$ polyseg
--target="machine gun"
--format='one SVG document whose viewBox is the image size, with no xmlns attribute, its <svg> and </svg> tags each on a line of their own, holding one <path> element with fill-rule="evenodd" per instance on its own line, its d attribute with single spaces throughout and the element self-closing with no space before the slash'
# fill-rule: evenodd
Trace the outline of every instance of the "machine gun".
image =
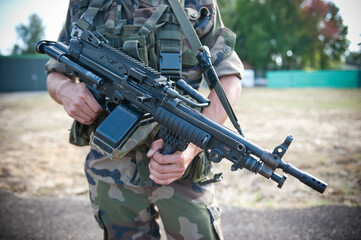
<svg viewBox="0 0 361 240">
<path fill-rule="evenodd" d="M 317 191 L 323 193 L 327 187 L 326 183 L 307 173 L 302 171 L 283 161 L 282 158 L 294 138 L 288 135 L 286 140 L 271 152 L 263 149 L 236 132 L 208 118 L 196 111 L 191 107 L 207 107 L 211 102 L 181 79 L 175 83 L 158 72 L 126 54 L 111 47 L 103 37 L 95 32 L 85 31 L 79 37 L 71 39 L 68 46 L 60 42 L 40 41 L 36 47 L 37 51 L 47 55 L 63 64 L 84 82 L 105 110 L 111 113 L 94 132 L 93 143 L 104 152 L 110 155 L 114 149 L 120 149 L 132 135 L 138 127 L 151 122 L 158 122 L 162 127 L 159 135 L 166 142 L 162 154 L 170 154 L 178 150 L 183 150 L 189 141 L 208 152 L 211 161 L 220 162 L 224 157 L 233 163 L 231 171 L 244 168 L 252 172 L 263 176 L 276 182 L 281 189 L 287 177 L 275 173 L 276 169 L 280 169 L 298 179 L 303 183 Z M 194 99 L 190 100 L 184 97 L 175 89 L 175 85 Z"/>
</svg>

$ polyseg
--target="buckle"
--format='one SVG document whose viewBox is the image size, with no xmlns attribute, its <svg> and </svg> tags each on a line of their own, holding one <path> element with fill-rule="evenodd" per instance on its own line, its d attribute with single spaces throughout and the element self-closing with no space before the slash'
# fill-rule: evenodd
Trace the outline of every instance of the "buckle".
<svg viewBox="0 0 361 240">
<path fill-rule="evenodd" d="M 160 72 L 164 75 L 171 75 L 180 78 L 182 66 L 181 61 L 181 52 L 174 53 L 164 52 L 160 51 L 159 68 Z"/>
</svg>

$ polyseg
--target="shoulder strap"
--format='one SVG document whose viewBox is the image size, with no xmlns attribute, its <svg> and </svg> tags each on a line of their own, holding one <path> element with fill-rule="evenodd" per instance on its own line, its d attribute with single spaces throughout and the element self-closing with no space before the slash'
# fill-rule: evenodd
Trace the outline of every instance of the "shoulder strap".
<svg viewBox="0 0 361 240">
<path fill-rule="evenodd" d="M 139 33 L 143 35 L 147 38 L 152 31 L 154 31 L 155 26 L 160 18 L 161 18 L 163 14 L 168 7 L 168 5 L 162 4 L 157 7 L 157 8 L 150 17 L 141 28 L 139 32 Z"/>
<path fill-rule="evenodd" d="M 178 21 L 184 34 L 189 42 L 194 53 L 197 53 L 199 49 L 202 45 L 198 37 L 195 32 L 193 27 L 189 21 L 187 16 L 184 10 L 180 4 L 178 0 L 168 0 L 170 7 L 171 5 L 172 10 Z"/>
<path fill-rule="evenodd" d="M 95 17 L 102 7 L 105 0 L 92 0 L 87 9 L 84 13 L 75 24 L 78 28 L 82 30 L 86 30 L 93 24 Z"/>
<path fill-rule="evenodd" d="M 169 8 L 169 6 L 164 4 L 160 4 L 157 8 L 144 24 L 139 31 L 139 35 L 143 35 L 149 44 L 148 55 L 148 59 L 149 65 L 150 65 L 157 70 L 159 65 L 158 58 L 155 52 L 155 48 L 156 42 L 154 34 L 153 34 L 156 28 L 160 26 L 157 24 L 159 20 L 163 15 L 165 11 Z"/>
<path fill-rule="evenodd" d="M 244 135 L 239 123 L 235 114 L 220 82 L 210 59 L 210 54 L 208 48 L 202 45 L 191 24 L 184 10 L 180 4 L 178 0 L 168 0 L 169 3 L 187 39 L 197 58 L 204 73 L 207 82 L 209 86 L 214 87 L 216 93 L 233 125 L 242 136 Z"/>
</svg>

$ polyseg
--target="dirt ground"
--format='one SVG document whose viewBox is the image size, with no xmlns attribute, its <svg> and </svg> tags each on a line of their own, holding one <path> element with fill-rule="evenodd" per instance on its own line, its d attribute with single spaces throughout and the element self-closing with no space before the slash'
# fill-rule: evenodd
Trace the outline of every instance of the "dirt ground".
<svg viewBox="0 0 361 240">
<path fill-rule="evenodd" d="M 263 148 L 273 150 L 273 148 L 282 143 L 288 134 L 292 134 L 295 138 L 284 158 L 285 161 L 327 182 L 329 186 L 324 194 L 319 194 L 290 176 L 282 189 L 278 189 L 275 183 L 259 175 L 254 175 L 246 170 L 230 171 L 230 164 L 226 159 L 214 166 L 214 172 L 223 171 L 224 180 L 216 184 L 218 199 L 222 205 L 233 206 L 255 209 L 274 208 L 278 209 L 301 208 L 323 205 L 361 206 L 361 90 L 305 89 L 274 90 L 268 89 L 244 89 L 236 108 L 237 115 L 247 138 Z M 0 94 L 0 188 L 25 198 L 38 197 L 57 197 L 86 196 L 88 191 L 83 169 L 83 162 L 88 150 L 88 147 L 79 148 L 68 144 L 69 129 L 72 121 L 66 114 L 61 106 L 57 104 L 44 92 L 28 93 Z"/>
<path fill-rule="evenodd" d="M 241 239 L 246 240 L 253 240 L 257 239 L 268 240 L 360 240 L 361 232 L 361 207 L 333 206 L 320 206 L 303 209 L 246 209 L 221 205 L 222 211 L 221 220 L 223 224 L 224 239 L 229 240 Z M 0 189 L 0 236 L 0 240 L 74 240 L 87 240 L 102 239 L 102 232 L 92 216 L 88 198 L 84 196 L 46 197 L 21 198 Z"/>
</svg>

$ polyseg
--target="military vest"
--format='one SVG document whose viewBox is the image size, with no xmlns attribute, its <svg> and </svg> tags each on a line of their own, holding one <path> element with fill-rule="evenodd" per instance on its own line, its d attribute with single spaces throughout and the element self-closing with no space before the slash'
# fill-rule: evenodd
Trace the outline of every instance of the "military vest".
<svg viewBox="0 0 361 240">
<path fill-rule="evenodd" d="M 130 16 L 121 16 L 126 12 L 123 8 L 128 6 L 122 3 L 120 4 L 113 0 L 81 0 L 78 15 L 78 20 L 75 24 L 83 30 L 87 29 L 93 31 L 97 31 L 107 39 L 110 45 L 141 61 L 162 73 L 163 75 L 172 77 L 173 81 L 180 77 L 181 69 L 181 65 L 190 66 L 198 64 L 193 52 L 187 51 L 182 53 L 182 48 L 183 36 L 178 22 L 169 5 L 162 1 L 158 7 L 147 7 L 142 9 L 140 5 L 131 22 L 126 18 Z M 187 8 L 186 11 L 188 19 L 194 20 L 200 16 L 199 12 L 191 8 Z"/>
<path fill-rule="evenodd" d="M 145 8 L 148 12 L 138 13 L 131 23 L 128 19 L 121 16 L 126 11 L 122 11 L 123 3 L 119 4 L 114 0 L 81 0 L 78 13 L 76 17 L 77 21 L 73 23 L 72 31 L 83 30 L 97 31 L 107 39 L 110 45 L 119 50 L 120 50 L 151 67 L 158 70 L 164 75 L 176 81 L 180 78 L 182 68 L 182 33 L 178 22 L 168 4 L 161 4 L 155 8 Z M 91 134 L 94 130 L 105 118 L 107 114 L 103 114 L 93 125 L 85 126 L 77 122 L 73 123 L 70 139 L 70 143 L 80 146 L 89 145 L 91 138 Z M 184 64 L 192 64 L 196 60 L 193 52 L 191 55 L 189 51 L 183 55 L 189 61 Z M 188 10 L 190 16 L 194 17 L 198 16 L 195 11 Z M 77 33 L 72 32 L 72 35 Z"/>
<path fill-rule="evenodd" d="M 81 0 L 78 16 L 78 20 L 75 24 L 82 30 L 86 30 L 97 31 L 106 38 L 111 46 L 126 53 L 127 54 L 160 71 L 163 75 L 168 76 L 173 80 L 177 80 L 181 77 L 182 65 L 188 66 L 195 65 L 197 61 L 192 51 L 182 52 L 183 35 L 178 22 L 168 4 L 161 4 L 151 12 L 150 16 L 139 17 L 134 20 L 133 24 L 129 24 L 128 20 L 121 17 L 121 5 L 118 5 L 115 0 L 95 0 L 91 1 L 87 0 Z M 111 157 L 114 161 L 118 161 L 130 151 L 139 148 L 144 148 L 144 144 L 150 143 L 158 131 L 159 127 L 155 122 L 148 125 L 140 127 L 133 135 L 129 141 L 120 149 L 114 149 L 113 154 Z M 70 136 L 70 143 L 79 146 L 91 145 L 92 135 L 96 128 L 106 117 L 108 113 L 104 113 L 91 125 L 83 125 L 75 120 L 72 126 Z M 205 153 L 201 153 L 191 164 L 186 171 L 183 178 L 194 182 L 198 182 L 205 179 L 210 171 L 211 165 Z M 186 13 L 192 20 L 200 15 L 196 10 L 188 9 Z"/>
</svg>

